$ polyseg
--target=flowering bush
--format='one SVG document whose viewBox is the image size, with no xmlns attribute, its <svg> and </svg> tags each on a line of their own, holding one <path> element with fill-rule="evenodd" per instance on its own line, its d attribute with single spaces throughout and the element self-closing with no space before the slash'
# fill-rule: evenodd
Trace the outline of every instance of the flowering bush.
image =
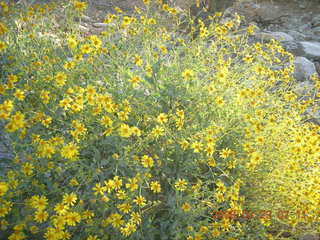
<svg viewBox="0 0 320 240">
<path fill-rule="evenodd" d="M 245 30 L 238 29 L 242 18 L 236 15 L 233 20 L 224 21 L 219 13 L 213 15 L 209 27 L 200 22 L 195 27 L 190 18 L 191 33 L 183 36 L 179 28 L 184 13 L 166 4 L 144 0 L 145 10 L 139 9 L 130 17 L 117 8 L 117 14 L 107 14 L 105 21 L 107 27 L 100 35 L 82 36 L 73 19 L 83 13 L 87 3 L 77 1 L 65 2 L 60 5 L 35 5 L 26 10 L 1 2 L 0 43 L 1 79 L 0 92 L 0 123 L 10 140 L 10 145 L 14 158 L 1 160 L 6 167 L 0 172 L 0 231 L 2 238 L 15 239 L 140 239 L 271 239 L 284 230 L 296 233 L 317 227 L 314 212 L 320 204 L 319 183 L 319 147 L 318 126 L 308 122 L 302 113 L 314 102 L 311 97 L 306 101 L 299 100 L 292 90 L 293 56 L 282 49 L 277 42 L 248 45 L 248 37 L 255 30 L 251 27 Z M 212 219 L 213 210 L 235 211 L 238 215 L 246 207 L 273 209 L 277 207 L 293 210 L 308 210 L 308 217 L 300 219 L 255 219 L 251 221 L 235 218 Z"/>
</svg>

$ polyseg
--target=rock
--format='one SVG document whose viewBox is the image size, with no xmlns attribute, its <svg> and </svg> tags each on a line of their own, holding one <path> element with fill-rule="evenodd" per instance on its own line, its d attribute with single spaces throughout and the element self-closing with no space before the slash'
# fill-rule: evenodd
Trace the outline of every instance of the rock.
<svg viewBox="0 0 320 240">
<path fill-rule="evenodd" d="M 313 42 L 304 41 L 300 42 L 301 46 L 302 46 L 303 54 L 303 56 L 304 56 L 310 59 L 316 60 L 320 60 L 320 42 Z"/>
<path fill-rule="evenodd" d="M 311 22 L 311 24 L 313 28 L 316 27 L 320 27 L 320 15 L 318 15 L 314 17 L 313 18 Z"/>
<path fill-rule="evenodd" d="M 89 22 L 87 23 L 93 22 L 92 18 L 88 16 L 84 15 L 81 17 L 81 20 L 84 22 Z"/>
<path fill-rule="evenodd" d="M 294 91 L 297 95 L 302 96 L 307 96 L 311 94 L 312 94 L 313 89 L 314 91 L 314 87 L 312 83 L 313 82 L 307 81 L 306 81 L 298 83 L 294 88 Z"/>
<path fill-rule="evenodd" d="M 293 37 L 288 34 L 287 34 L 283 32 L 269 32 L 271 33 L 263 32 L 259 32 L 255 34 L 255 38 L 256 36 L 257 40 L 264 41 L 271 41 L 269 40 L 274 39 L 278 41 L 293 41 L 294 39 Z"/>
<path fill-rule="evenodd" d="M 234 16 L 235 13 L 237 13 L 242 16 L 244 16 L 246 21 L 249 22 L 255 21 L 258 20 L 258 9 L 260 9 L 260 5 L 255 3 L 251 1 L 240 1 L 236 3 L 235 6 L 227 8 L 224 13 L 224 16 L 222 17 L 230 17 Z"/>
<path fill-rule="evenodd" d="M 312 29 L 313 34 L 317 36 L 320 36 L 320 26 L 318 27 L 316 27 Z"/>
<path fill-rule="evenodd" d="M 310 28 L 311 30 L 311 24 L 309 23 L 304 23 L 306 24 L 301 24 L 299 27 L 299 31 L 301 32 L 305 32 L 309 30 Z"/>
<path fill-rule="evenodd" d="M 103 28 L 99 28 L 93 27 L 90 29 L 90 33 L 95 35 L 99 35 L 105 30 Z"/>
<path fill-rule="evenodd" d="M 318 62 L 313 63 L 315 64 L 315 67 L 317 71 L 319 76 L 320 76 L 320 63 Z"/>
<path fill-rule="evenodd" d="M 307 7 L 305 1 L 304 3 L 303 1 L 299 3 L 299 7 L 302 9 L 305 9 Z"/>
<path fill-rule="evenodd" d="M 81 26 L 83 26 L 87 28 L 91 27 L 90 26 L 89 24 L 85 22 L 81 22 Z"/>
<path fill-rule="evenodd" d="M 100 28 L 104 28 L 108 26 L 108 24 L 107 23 L 103 23 L 97 22 L 99 23 L 93 23 L 92 25 L 95 27 Z"/>
<path fill-rule="evenodd" d="M 93 21 L 91 17 L 84 15 L 80 17 L 76 16 L 74 19 L 75 21 L 79 21 L 82 23 L 80 24 L 87 23 L 92 23 Z"/>
<path fill-rule="evenodd" d="M 304 81 L 309 79 L 312 74 L 316 73 L 316 69 L 314 63 L 313 63 L 306 58 L 304 57 L 296 57 L 294 60 L 294 64 L 295 68 L 294 77 L 297 81 Z"/>
<path fill-rule="evenodd" d="M 303 51 L 301 43 L 296 41 L 283 41 L 282 43 L 281 41 L 281 46 L 287 51 L 297 56 L 302 56 L 304 53 L 304 51 Z"/>
<path fill-rule="evenodd" d="M 319 240 L 319 235 L 317 234 L 308 234 L 304 235 L 300 237 L 299 236 L 299 240 Z"/>
<path fill-rule="evenodd" d="M 289 30 L 286 32 L 296 40 L 300 41 L 304 41 L 306 37 L 305 35 L 300 32 L 292 30 Z"/>
<path fill-rule="evenodd" d="M 84 33 L 87 33 L 91 30 L 89 28 L 82 25 L 79 25 L 79 30 Z"/>
<path fill-rule="evenodd" d="M 213 1 L 207 1 L 207 5 L 209 12 L 222 12 L 227 9 L 227 8 L 232 6 L 235 1 L 236 0 L 217 0 Z"/>
</svg>

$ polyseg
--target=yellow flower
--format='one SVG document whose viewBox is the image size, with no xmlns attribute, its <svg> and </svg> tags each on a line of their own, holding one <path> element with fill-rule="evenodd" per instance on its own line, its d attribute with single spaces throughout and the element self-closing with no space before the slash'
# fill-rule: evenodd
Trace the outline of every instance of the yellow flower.
<svg viewBox="0 0 320 240">
<path fill-rule="evenodd" d="M 121 227 L 120 231 L 122 235 L 125 235 L 123 236 L 127 237 L 136 231 L 136 225 L 134 223 L 130 222 L 129 222 L 124 226 L 126 227 Z"/>
<path fill-rule="evenodd" d="M 182 179 L 178 179 L 175 184 L 175 188 L 179 191 L 185 191 L 187 188 L 187 184 L 186 180 Z"/>
<path fill-rule="evenodd" d="M 253 57 L 251 55 L 247 54 L 244 58 L 243 56 L 243 60 L 248 63 L 251 63 L 253 61 Z"/>
<path fill-rule="evenodd" d="M 49 117 L 48 118 L 41 121 L 41 122 L 45 127 L 49 127 L 50 123 L 51 123 L 52 119 L 53 118 Z"/>
<path fill-rule="evenodd" d="M 255 163 L 260 163 L 262 159 L 262 158 L 261 154 L 257 152 L 253 152 L 252 154 L 251 152 L 250 162 Z"/>
<path fill-rule="evenodd" d="M 50 92 L 45 90 L 42 90 L 40 94 L 40 97 L 43 102 L 43 103 L 48 104 L 50 99 L 50 95 L 49 97 Z"/>
<path fill-rule="evenodd" d="M 138 76 L 133 76 L 130 80 L 129 78 L 129 82 L 133 85 L 131 86 L 135 87 L 143 80 Z"/>
<path fill-rule="evenodd" d="M 120 7 L 115 7 L 114 10 L 118 13 L 123 13 L 122 9 L 118 8 Z"/>
<path fill-rule="evenodd" d="M 64 99 L 59 102 L 59 106 L 64 108 L 66 110 L 71 107 L 71 105 L 72 99 L 70 98 L 66 98 Z"/>
<path fill-rule="evenodd" d="M 72 178 L 69 183 L 71 186 L 75 186 L 79 185 L 79 182 L 74 178 Z"/>
<path fill-rule="evenodd" d="M 89 237 L 85 240 L 99 240 L 98 236 L 96 235 L 92 235 L 88 236 Z"/>
<path fill-rule="evenodd" d="M 218 95 L 215 99 L 216 104 L 220 106 L 224 105 L 225 102 L 224 101 L 223 97 L 219 96 Z"/>
<path fill-rule="evenodd" d="M 191 206 L 189 203 L 184 203 L 181 208 L 184 210 L 182 211 L 189 212 L 190 211 L 192 207 Z"/>
<path fill-rule="evenodd" d="M 79 153 L 78 149 L 80 148 L 75 144 L 73 143 L 70 143 L 62 147 L 61 152 L 61 156 L 70 160 L 74 160 L 78 157 Z"/>
<path fill-rule="evenodd" d="M 75 193 L 71 193 L 69 194 L 64 194 L 63 201 L 63 203 L 69 205 L 67 206 L 72 206 L 76 203 L 77 199 L 77 197 Z"/>
<path fill-rule="evenodd" d="M 141 66 L 143 64 L 143 60 L 142 59 L 139 55 L 135 55 L 134 59 L 134 63 L 138 66 Z"/>
<path fill-rule="evenodd" d="M 0 197 L 5 195 L 9 188 L 7 183 L 5 182 L 0 182 Z"/>
<path fill-rule="evenodd" d="M 137 196 L 133 202 L 135 202 L 138 206 L 142 207 L 146 205 L 146 201 L 144 197 L 142 196 Z"/>
<path fill-rule="evenodd" d="M 151 18 L 149 19 L 148 20 L 148 24 L 153 25 L 155 25 L 157 23 L 156 20 L 157 19 Z"/>
<path fill-rule="evenodd" d="M 215 150 L 212 144 L 208 144 L 205 150 L 206 151 L 208 156 L 212 156 L 212 154 L 213 154 Z"/>
<path fill-rule="evenodd" d="M 56 213 L 60 214 L 58 215 L 62 215 L 66 214 L 69 209 L 69 206 L 63 203 L 59 203 L 57 204 L 56 204 L 54 209 Z"/>
<path fill-rule="evenodd" d="M 94 215 L 94 212 L 87 210 L 85 210 L 82 215 L 83 219 L 92 219 L 90 218 L 94 217 L 95 213 Z"/>
<path fill-rule="evenodd" d="M 143 166 L 147 168 L 150 167 L 152 167 L 154 164 L 154 160 L 150 157 L 146 155 L 144 155 L 141 160 Z"/>
<path fill-rule="evenodd" d="M 192 147 L 195 153 L 197 153 L 201 151 L 202 149 L 203 144 L 201 142 L 195 141 L 197 142 L 192 143 L 191 147 Z"/>
<path fill-rule="evenodd" d="M 80 49 L 80 50 L 82 54 L 87 54 L 91 53 L 94 49 L 90 46 L 92 45 L 86 44 L 85 44 L 81 46 Z"/>
<path fill-rule="evenodd" d="M 168 119 L 167 115 L 163 113 L 160 113 L 157 118 L 157 122 L 161 124 L 163 124 L 167 123 Z"/>
<path fill-rule="evenodd" d="M 209 32 L 207 28 L 205 27 L 200 27 L 200 33 L 199 34 L 201 38 L 207 37 L 209 34 Z"/>
<path fill-rule="evenodd" d="M 87 7 L 87 3 L 85 2 L 78 1 L 74 1 L 73 4 L 75 9 L 79 11 L 84 11 Z"/>
<path fill-rule="evenodd" d="M 119 176 L 115 176 L 113 179 L 114 185 L 114 189 L 118 190 L 119 189 L 121 188 L 122 184 L 123 184 L 121 178 L 120 180 Z"/>
<path fill-rule="evenodd" d="M 69 70 L 74 68 L 75 67 L 75 63 L 71 61 L 67 61 L 66 63 L 65 61 L 64 68 L 67 70 Z"/>
<path fill-rule="evenodd" d="M 218 203 L 219 201 L 219 203 L 224 201 L 224 197 L 223 193 L 219 192 L 217 192 L 216 191 L 215 196 L 216 199 Z"/>
<path fill-rule="evenodd" d="M 0 52 L 6 49 L 7 47 L 6 43 L 2 41 L 0 41 Z"/>
<path fill-rule="evenodd" d="M 124 213 L 128 213 L 130 212 L 132 207 L 131 205 L 127 203 L 122 203 L 124 204 L 119 204 L 118 203 L 117 208 Z"/>
<path fill-rule="evenodd" d="M 121 124 L 120 128 L 118 130 L 119 136 L 123 137 L 128 138 L 132 135 L 132 131 L 130 127 L 126 124 Z"/>
<path fill-rule="evenodd" d="M 162 8 L 164 11 L 169 11 L 170 8 L 168 4 L 164 4 L 163 3 Z"/>
<path fill-rule="evenodd" d="M 222 149 L 220 153 L 220 157 L 224 159 L 225 159 L 230 156 L 233 152 L 233 151 L 227 148 L 223 149 Z"/>
<path fill-rule="evenodd" d="M 32 175 L 34 166 L 30 163 L 25 163 L 23 166 L 23 173 L 28 176 L 31 176 Z"/>
<path fill-rule="evenodd" d="M 0 22 L 0 35 L 1 35 L 5 34 L 8 30 L 8 28 L 7 28 L 5 24 L 4 26 L 4 24 Z"/>
<path fill-rule="evenodd" d="M 182 73 L 182 77 L 186 80 L 191 79 L 195 75 L 193 70 L 189 69 L 187 69 Z"/>
<path fill-rule="evenodd" d="M 106 116 L 104 116 L 100 121 L 101 124 L 106 128 L 111 127 L 113 123 L 112 119 L 110 117 Z"/>
<path fill-rule="evenodd" d="M 55 77 L 55 79 L 57 86 L 61 87 L 64 86 L 67 78 L 66 74 L 62 72 L 58 72 Z"/>
<path fill-rule="evenodd" d="M 134 134 L 134 135 L 139 137 L 140 135 L 141 137 L 141 130 L 140 129 L 136 127 L 132 127 L 131 130 L 132 130 L 132 134 Z"/>
<path fill-rule="evenodd" d="M 136 224 L 140 224 L 141 222 L 141 215 L 140 214 L 136 212 L 132 212 L 130 216 L 131 216 L 130 221 Z"/>
<path fill-rule="evenodd" d="M 108 217 L 108 221 L 111 223 L 114 228 L 118 228 L 122 226 L 124 224 L 124 220 L 122 220 L 122 216 L 120 214 L 116 213 L 113 214 L 112 214 Z"/>
<path fill-rule="evenodd" d="M 107 189 L 104 185 L 103 188 L 99 182 L 98 184 L 94 185 L 96 186 L 91 189 L 95 191 L 94 195 L 95 194 L 96 195 L 101 194 L 99 195 L 104 195 L 105 191 L 106 192 Z"/>
<path fill-rule="evenodd" d="M 95 35 L 91 35 L 90 38 L 90 40 L 92 44 L 95 48 L 100 48 L 102 45 L 102 41 Z"/>
<path fill-rule="evenodd" d="M 48 203 L 48 199 L 44 196 L 40 196 L 36 195 L 32 197 L 30 202 L 31 207 L 38 209 L 39 211 L 45 209 L 45 207 L 46 207 Z"/>
<path fill-rule="evenodd" d="M 127 197 L 125 191 L 121 190 L 118 190 L 116 194 L 116 197 L 121 200 L 128 198 Z M 127 188 L 127 185 L 126 186 Z"/>
<path fill-rule="evenodd" d="M 180 141 L 181 148 L 184 150 L 186 150 L 189 146 L 189 142 L 185 140 L 181 140 L 183 141 Z"/>
<path fill-rule="evenodd" d="M 75 225 L 81 221 L 81 217 L 79 213 L 75 212 L 69 212 L 65 215 L 66 223 L 70 226 L 77 226 Z"/>
<path fill-rule="evenodd" d="M 164 134 L 164 128 L 159 126 L 157 126 L 154 128 L 153 129 L 151 133 L 152 136 L 156 138 L 160 136 L 163 136 Z"/>
<path fill-rule="evenodd" d="M 132 19 L 130 17 L 126 16 L 123 17 L 122 26 L 124 27 L 128 26 L 132 21 Z"/>
<path fill-rule="evenodd" d="M 145 5 L 149 5 L 150 4 L 150 0 L 143 0 L 143 1 Z"/>
<path fill-rule="evenodd" d="M 226 188 L 224 184 L 221 180 L 218 180 L 216 184 L 217 186 L 217 191 L 224 193 L 226 190 Z"/>
<path fill-rule="evenodd" d="M 150 185 L 150 189 L 155 193 L 160 193 L 161 191 L 161 186 L 159 182 L 157 181 L 152 181 Z"/>
<path fill-rule="evenodd" d="M 132 192 L 138 189 L 138 180 L 135 178 L 131 178 L 130 180 L 129 178 L 129 183 L 126 184 L 126 188 L 127 188 Z"/>
<path fill-rule="evenodd" d="M 36 221 L 40 223 L 41 223 L 47 220 L 47 219 L 49 215 L 46 211 L 36 211 L 34 218 L 35 220 Z"/>
<path fill-rule="evenodd" d="M 69 37 L 67 41 L 68 41 L 68 45 L 70 49 L 73 49 L 77 47 L 78 43 L 78 41 L 74 38 Z"/>
</svg>

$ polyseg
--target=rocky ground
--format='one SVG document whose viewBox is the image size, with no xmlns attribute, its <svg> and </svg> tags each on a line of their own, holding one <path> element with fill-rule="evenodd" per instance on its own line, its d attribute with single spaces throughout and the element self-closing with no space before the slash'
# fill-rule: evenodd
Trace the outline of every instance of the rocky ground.
<svg viewBox="0 0 320 240">
<path fill-rule="evenodd" d="M 225 10 L 225 17 L 237 12 L 246 17 L 248 23 L 255 24 L 259 29 L 255 35 L 255 39 L 259 41 L 269 41 L 273 39 L 279 40 L 284 48 L 295 56 L 294 62 L 295 64 L 295 70 L 294 77 L 296 81 L 295 86 L 295 91 L 302 98 L 314 93 L 314 83 L 310 78 L 313 74 L 320 75 L 320 0 L 306 0 L 302 1 L 296 0 L 262 0 L 256 1 L 248 0 Z M 307 113 L 311 121 L 320 124 L 320 111 L 312 112 L 308 110 Z"/>
<path fill-rule="evenodd" d="M 257 40 L 264 41 L 268 41 L 273 38 L 282 41 L 283 46 L 297 57 L 296 61 L 299 70 L 303 70 L 296 73 L 297 81 L 305 81 L 310 75 L 316 71 L 320 74 L 320 0 L 243 0 L 234 2 L 233 7 L 225 8 L 225 16 L 231 15 L 236 12 L 240 13 L 241 15 L 245 16 L 247 23 L 255 24 L 259 27 L 259 31 L 255 36 Z M 104 25 L 102 22 L 107 12 L 113 11 L 114 7 L 118 6 L 129 13 L 133 11 L 135 6 L 142 7 L 142 0 L 119 0 L 115 1 L 109 0 L 89 0 L 89 7 L 87 13 L 88 16 L 83 19 L 80 27 L 83 32 L 94 33 L 98 33 L 103 30 Z M 194 1 L 188 0 L 171 0 L 170 2 L 178 7 L 188 10 Z"/>
</svg>

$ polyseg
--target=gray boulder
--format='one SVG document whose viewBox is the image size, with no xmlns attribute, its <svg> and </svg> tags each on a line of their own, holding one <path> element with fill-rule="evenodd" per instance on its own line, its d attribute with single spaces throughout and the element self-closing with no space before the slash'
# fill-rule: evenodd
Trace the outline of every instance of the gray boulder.
<svg viewBox="0 0 320 240">
<path fill-rule="evenodd" d="M 311 20 L 312 27 L 320 27 L 320 15 L 315 15 L 317 16 L 313 17 L 312 22 Z"/>
<path fill-rule="evenodd" d="M 294 60 L 295 70 L 294 74 L 294 78 L 298 81 L 305 81 L 309 79 L 312 74 L 317 73 L 314 63 L 311 62 L 311 61 L 304 57 L 296 57 Z"/>
<path fill-rule="evenodd" d="M 296 56 L 303 56 L 304 54 L 304 53 L 301 43 L 297 41 L 283 41 L 282 43 L 281 41 L 281 46 L 287 51 L 291 53 Z"/>
<path fill-rule="evenodd" d="M 269 41 L 273 39 L 279 41 L 294 41 L 294 38 L 288 34 L 283 32 L 259 32 L 255 34 L 255 38 L 258 40 L 263 41 Z"/>
<path fill-rule="evenodd" d="M 95 27 L 100 28 L 107 28 L 105 27 L 110 26 L 106 23 L 102 23 L 99 22 L 91 24 Z"/>
<path fill-rule="evenodd" d="M 306 38 L 306 36 L 300 32 L 292 30 L 289 30 L 286 32 L 296 40 L 300 41 L 304 41 Z"/>
<path fill-rule="evenodd" d="M 320 36 L 320 26 L 313 28 L 312 31 L 315 36 Z"/>
<path fill-rule="evenodd" d="M 319 76 L 320 76 L 320 62 L 315 62 L 314 65 L 315 63 L 315 67 L 317 71 Z"/>
<path fill-rule="evenodd" d="M 310 59 L 316 60 L 320 60 L 320 42 L 313 42 L 304 41 L 300 42 L 301 46 L 302 46 L 303 54 L 303 56 L 304 56 Z"/>
</svg>

